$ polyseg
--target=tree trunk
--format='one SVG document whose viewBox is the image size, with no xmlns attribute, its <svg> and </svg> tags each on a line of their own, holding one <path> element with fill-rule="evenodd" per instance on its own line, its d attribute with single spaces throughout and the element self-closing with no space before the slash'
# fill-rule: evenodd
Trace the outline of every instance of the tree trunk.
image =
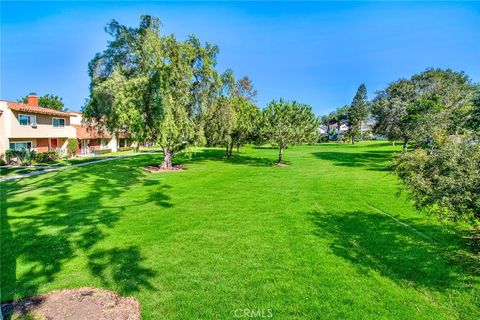
<svg viewBox="0 0 480 320">
<path fill-rule="evenodd" d="M 283 147 L 279 145 L 278 161 L 277 163 L 280 164 L 282 162 L 283 158 Z"/>
<path fill-rule="evenodd" d="M 351 140 L 352 146 L 354 143 L 354 136 L 352 133 Z"/>
<path fill-rule="evenodd" d="M 239 146 L 239 143 L 236 147 L 236 152 L 239 153 L 240 144 Z"/>
<path fill-rule="evenodd" d="M 403 146 L 402 149 L 403 153 L 406 153 L 407 152 L 407 148 L 408 140 L 405 139 L 403 142 Z"/>
<path fill-rule="evenodd" d="M 226 155 L 227 157 L 231 157 L 233 152 L 233 146 L 232 144 L 228 144 L 226 148 Z"/>
<path fill-rule="evenodd" d="M 394 139 L 392 142 L 392 146 L 395 147 L 395 143 L 396 143 Z"/>
<path fill-rule="evenodd" d="M 160 166 L 160 169 L 170 169 L 173 167 L 172 162 L 173 152 L 165 148 L 163 150 L 164 158 Z"/>
</svg>

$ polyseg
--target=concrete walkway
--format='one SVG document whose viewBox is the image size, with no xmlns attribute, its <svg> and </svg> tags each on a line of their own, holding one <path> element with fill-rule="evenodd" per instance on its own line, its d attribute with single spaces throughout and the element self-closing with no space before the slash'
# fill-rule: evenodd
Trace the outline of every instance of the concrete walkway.
<svg viewBox="0 0 480 320">
<path fill-rule="evenodd" d="M 0 183 L 1 182 L 20 179 L 22 178 L 34 176 L 51 172 L 68 169 L 69 168 L 84 166 L 92 164 L 110 161 L 120 159 L 146 154 L 150 152 L 140 152 L 140 153 L 111 157 L 107 158 L 103 158 L 99 160 L 95 160 L 72 165 L 52 167 L 49 167 L 49 169 L 34 171 L 14 176 L 5 177 L 0 179 Z"/>
</svg>

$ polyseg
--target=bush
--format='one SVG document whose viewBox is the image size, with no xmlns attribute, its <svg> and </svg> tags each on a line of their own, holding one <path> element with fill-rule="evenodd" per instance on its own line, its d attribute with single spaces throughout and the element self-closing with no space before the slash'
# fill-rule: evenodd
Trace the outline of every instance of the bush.
<svg viewBox="0 0 480 320">
<path fill-rule="evenodd" d="M 14 158 L 16 158 L 16 162 L 20 165 L 30 165 L 36 158 L 36 152 L 33 150 L 28 149 L 18 150 L 12 150 L 10 149 L 6 151 L 7 162 L 12 162 Z"/>
<path fill-rule="evenodd" d="M 135 149 L 132 147 L 120 147 L 119 149 L 118 147 L 118 152 L 121 152 L 133 150 Z"/>
<path fill-rule="evenodd" d="M 0 166 L 5 166 L 6 164 L 6 163 L 1 157 L 0 159 Z"/>
<path fill-rule="evenodd" d="M 73 157 L 74 156 L 77 154 L 79 144 L 77 139 L 75 138 L 69 138 L 67 142 L 67 151 L 69 155 Z"/>
<path fill-rule="evenodd" d="M 59 152 L 56 150 L 46 152 L 38 153 L 36 157 L 36 161 L 40 163 L 50 162 L 55 160 L 59 158 L 60 156 Z"/>
<path fill-rule="evenodd" d="M 422 208 L 441 217 L 454 221 L 458 220 L 471 222 L 480 221 L 480 146 L 469 142 L 447 141 L 436 145 L 435 149 L 430 151 L 420 149 L 399 155 L 395 160 L 394 167 L 396 172 L 410 191 L 410 195 L 417 207 Z"/>
<path fill-rule="evenodd" d="M 319 143 L 325 143 L 329 142 L 329 137 L 326 135 L 321 135 L 318 140 Z"/>
<path fill-rule="evenodd" d="M 18 155 L 18 151 L 10 149 L 8 149 L 5 154 L 7 163 L 11 163 L 12 162 L 12 158 L 16 158 Z"/>
<path fill-rule="evenodd" d="M 95 150 L 94 153 L 95 154 L 97 155 L 110 153 L 113 151 L 110 149 L 102 149 L 100 150 Z"/>
</svg>

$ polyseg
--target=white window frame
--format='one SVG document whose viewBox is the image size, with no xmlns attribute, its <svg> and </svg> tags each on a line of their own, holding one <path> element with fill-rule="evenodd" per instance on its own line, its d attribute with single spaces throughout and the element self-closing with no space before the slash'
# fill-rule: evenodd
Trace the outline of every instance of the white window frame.
<svg viewBox="0 0 480 320">
<path fill-rule="evenodd" d="M 23 143 L 27 144 L 30 143 L 30 150 L 31 150 L 35 149 L 33 147 L 33 142 L 31 141 L 12 141 L 10 142 L 9 140 L 9 147 L 11 150 L 10 146 L 10 144 L 18 144 Z M 18 150 L 15 148 L 13 149 L 12 150 Z M 28 147 L 27 148 L 28 150 Z"/>
<path fill-rule="evenodd" d="M 36 115 L 23 114 L 19 114 L 18 117 L 19 124 L 22 126 L 30 126 L 35 124 L 36 126 L 37 122 L 36 119 Z M 22 116 L 25 116 L 29 118 L 29 123 L 27 124 L 22 124 L 20 120 L 21 115 Z M 33 122 L 31 121 L 32 117 L 34 121 Z"/>
<path fill-rule="evenodd" d="M 64 128 L 66 125 L 66 120 L 65 118 L 53 117 L 52 120 L 52 126 L 55 128 Z M 55 126 L 54 123 L 54 119 L 63 120 L 64 122 L 63 126 Z"/>
</svg>

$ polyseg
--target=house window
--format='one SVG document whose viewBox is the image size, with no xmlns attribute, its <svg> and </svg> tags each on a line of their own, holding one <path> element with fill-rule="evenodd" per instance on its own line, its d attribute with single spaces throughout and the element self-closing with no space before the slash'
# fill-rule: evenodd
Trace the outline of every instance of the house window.
<svg viewBox="0 0 480 320">
<path fill-rule="evenodd" d="M 52 118 L 52 121 L 53 127 L 64 127 L 65 125 L 65 119 L 61 118 Z"/>
<path fill-rule="evenodd" d="M 19 114 L 18 118 L 19 120 L 20 125 L 25 126 L 29 126 L 33 124 L 36 124 L 36 116 L 32 115 Z"/>
<path fill-rule="evenodd" d="M 9 146 L 10 148 L 10 149 L 19 151 L 25 149 L 31 149 L 32 145 L 32 142 L 28 141 L 29 142 L 10 142 Z"/>
</svg>

